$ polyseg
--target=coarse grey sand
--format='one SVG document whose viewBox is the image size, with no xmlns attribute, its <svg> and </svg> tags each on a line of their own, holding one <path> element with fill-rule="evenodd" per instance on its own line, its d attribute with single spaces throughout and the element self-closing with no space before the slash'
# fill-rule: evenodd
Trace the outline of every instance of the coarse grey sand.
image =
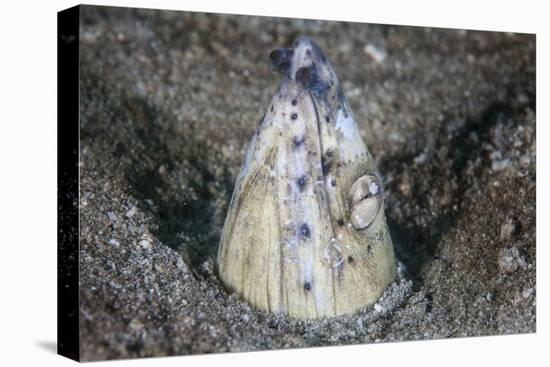
<svg viewBox="0 0 550 367">
<path fill-rule="evenodd" d="M 535 198 L 535 35 L 407 27 L 335 22 L 82 6 L 81 11 L 80 46 L 80 180 L 80 312 L 81 358 L 90 360 L 350 344 L 535 332 L 536 319 Z M 331 59 L 364 137 L 384 177 L 387 200 L 386 213 L 398 260 L 398 277 L 376 304 L 350 316 L 316 320 L 297 320 L 256 310 L 222 287 L 214 266 L 220 235 L 235 180 L 247 145 L 276 88 L 278 77 L 267 68 L 268 52 L 277 47 L 288 47 L 299 34 L 313 38 Z"/>
</svg>

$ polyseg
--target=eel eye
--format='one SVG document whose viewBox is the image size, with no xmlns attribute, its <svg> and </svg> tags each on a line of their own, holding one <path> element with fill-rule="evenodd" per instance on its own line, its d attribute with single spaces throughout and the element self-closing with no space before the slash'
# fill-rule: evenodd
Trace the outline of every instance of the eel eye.
<svg viewBox="0 0 550 367">
<path fill-rule="evenodd" d="M 365 175 L 357 179 L 350 189 L 351 212 L 350 217 L 350 222 L 355 230 L 364 230 L 370 226 L 375 219 L 382 206 L 383 198 L 382 184 L 378 178 L 372 175 Z"/>
</svg>

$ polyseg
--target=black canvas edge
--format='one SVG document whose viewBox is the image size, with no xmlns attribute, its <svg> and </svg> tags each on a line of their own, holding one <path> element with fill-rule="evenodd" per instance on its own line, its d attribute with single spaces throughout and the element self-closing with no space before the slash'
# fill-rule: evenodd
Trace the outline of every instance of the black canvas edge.
<svg viewBox="0 0 550 367">
<path fill-rule="evenodd" d="M 79 151 L 79 20 L 80 6 L 76 6 L 57 13 L 57 120 L 57 177 L 58 181 L 57 204 L 58 225 L 57 270 L 57 353 L 68 358 L 79 361 L 80 357 L 79 338 L 79 171 L 78 167 Z"/>
</svg>

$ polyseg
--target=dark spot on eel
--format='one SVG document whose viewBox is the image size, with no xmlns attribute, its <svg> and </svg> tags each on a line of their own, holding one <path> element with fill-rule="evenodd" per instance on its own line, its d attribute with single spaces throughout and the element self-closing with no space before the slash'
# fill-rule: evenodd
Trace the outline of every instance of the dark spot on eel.
<svg viewBox="0 0 550 367">
<path fill-rule="evenodd" d="M 307 223 L 304 223 L 300 228 L 300 232 L 301 236 L 305 239 L 310 238 L 311 234 L 309 226 L 308 227 Z"/>
<path fill-rule="evenodd" d="M 294 107 L 297 103 L 297 100 L 295 99 L 294 98 L 291 102 L 291 103 Z"/>
<path fill-rule="evenodd" d="M 299 177 L 296 182 L 301 192 L 303 191 L 306 185 L 307 181 L 307 177 L 304 175 L 303 175 Z"/>
<path fill-rule="evenodd" d="M 273 105 L 271 105 L 270 112 L 273 112 L 274 108 Z"/>
<path fill-rule="evenodd" d="M 331 182 L 331 184 L 333 187 L 336 186 L 336 182 L 335 179 L 332 179 Z"/>
<path fill-rule="evenodd" d="M 302 145 L 305 139 L 305 137 L 303 136 L 295 136 L 293 139 L 292 144 L 293 142 L 293 147 L 296 148 Z"/>
<path fill-rule="evenodd" d="M 296 120 L 298 116 L 296 115 L 298 114 L 294 113 L 291 115 L 291 119 L 294 120 Z"/>
<path fill-rule="evenodd" d="M 322 169 L 323 175 L 327 175 L 330 171 L 334 163 L 334 155 L 332 151 L 328 149 L 322 157 L 321 161 L 322 165 Z"/>
<path fill-rule="evenodd" d="M 305 282 L 304 285 L 304 291 L 307 293 L 311 291 L 311 284 L 309 282 Z"/>
<path fill-rule="evenodd" d="M 347 261 L 348 259 L 348 263 L 352 264 L 354 261 L 354 260 L 352 256 L 348 256 Z"/>
<path fill-rule="evenodd" d="M 340 218 L 341 219 L 337 219 L 337 224 L 340 226 L 344 226 L 344 221 Z"/>
<path fill-rule="evenodd" d="M 312 40 L 306 37 L 300 37 L 294 42 L 293 46 L 294 48 L 298 47 L 301 43 L 306 42 L 307 42 L 307 46 L 306 53 L 308 55 L 312 55 L 313 57 L 317 57 L 322 63 L 326 62 L 326 57 L 317 44 Z"/>
<path fill-rule="evenodd" d="M 331 122 L 330 121 L 330 119 L 328 115 L 325 117 L 327 123 Z"/>
</svg>

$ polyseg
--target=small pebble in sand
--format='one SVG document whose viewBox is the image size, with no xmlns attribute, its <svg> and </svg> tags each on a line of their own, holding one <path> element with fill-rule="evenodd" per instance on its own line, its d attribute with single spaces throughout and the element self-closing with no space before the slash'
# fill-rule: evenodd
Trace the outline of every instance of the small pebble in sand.
<svg viewBox="0 0 550 367">
<path fill-rule="evenodd" d="M 137 210 L 138 209 L 134 206 L 132 207 L 127 211 L 125 215 L 127 216 L 125 217 L 131 218 L 136 214 Z"/>
<path fill-rule="evenodd" d="M 387 52 L 382 48 L 376 46 L 372 44 L 368 44 L 364 46 L 364 52 L 374 60 L 375 62 L 380 63 L 384 61 L 387 55 Z"/>
<path fill-rule="evenodd" d="M 533 288 L 525 288 L 521 294 L 523 298 L 527 298 L 531 297 L 531 294 L 533 294 Z"/>
<path fill-rule="evenodd" d="M 421 154 L 415 157 L 413 161 L 414 161 L 414 163 L 419 165 L 424 164 L 427 160 L 428 157 L 426 153 L 421 153 Z"/>
<path fill-rule="evenodd" d="M 519 267 L 523 269 L 527 267 L 527 264 L 525 260 L 520 254 L 518 248 L 514 246 L 515 247 L 500 249 L 498 260 L 498 264 L 501 270 L 506 273 L 511 273 L 516 271 Z"/>
<path fill-rule="evenodd" d="M 502 160 L 497 160 L 492 162 L 492 164 L 491 169 L 496 172 L 496 171 L 500 171 L 505 169 L 509 167 L 511 164 L 511 163 L 510 159 L 504 159 Z"/>
<path fill-rule="evenodd" d="M 143 239 L 139 241 L 139 245 L 143 248 L 145 249 L 149 249 L 151 248 L 151 244 L 148 240 L 144 239 Z"/>
<path fill-rule="evenodd" d="M 511 160 L 507 158 L 503 158 L 502 153 L 502 152 L 498 150 L 491 152 L 490 157 L 492 161 L 491 163 L 491 167 L 492 171 L 497 172 L 505 169 L 511 166 Z"/>
<path fill-rule="evenodd" d="M 509 219 L 501 226 L 500 231 L 500 239 L 503 240 L 509 240 L 512 236 L 513 233 L 515 229 L 515 225 L 513 221 Z"/>
<path fill-rule="evenodd" d="M 128 326 L 129 326 L 132 331 L 139 331 L 143 329 L 144 325 L 139 319 L 140 318 L 136 317 L 131 320 Z"/>
<path fill-rule="evenodd" d="M 108 212 L 107 215 L 108 219 L 112 222 L 116 222 L 118 218 L 117 217 L 113 212 Z"/>
<path fill-rule="evenodd" d="M 525 289 L 524 289 L 522 293 L 522 297 L 526 299 L 530 297 L 531 296 L 533 292 L 533 288 L 527 288 Z"/>
</svg>

